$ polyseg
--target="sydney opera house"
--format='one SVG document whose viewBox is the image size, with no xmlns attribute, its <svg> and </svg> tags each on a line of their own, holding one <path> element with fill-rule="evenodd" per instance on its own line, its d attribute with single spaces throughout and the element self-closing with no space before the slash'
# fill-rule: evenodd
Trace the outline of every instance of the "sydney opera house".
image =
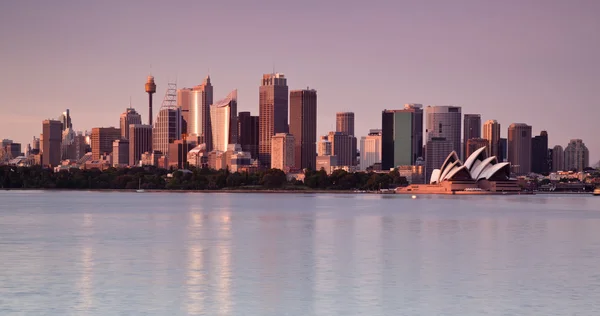
<svg viewBox="0 0 600 316">
<path fill-rule="evenodd" d="M 440 168 L 433 170 L 429 184 L 415 184 L 395 190 L 398 193 L 442 193 L 449 194 L 498 193 L 521 192 L 516 180 L 510 178 L 510 163 L 506 162 L 498 162 L 495 156 L 487 157 L 486 152 L 486 147 L 482 147 L 471 154 L 463 164 L 454 151 L 448 156 Z"/>
</svg>

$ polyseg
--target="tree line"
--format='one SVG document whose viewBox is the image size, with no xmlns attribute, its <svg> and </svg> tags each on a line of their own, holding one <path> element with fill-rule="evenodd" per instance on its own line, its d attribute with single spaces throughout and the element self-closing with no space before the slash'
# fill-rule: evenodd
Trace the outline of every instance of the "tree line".
<svg viewBox="0 0 600 316">
<path fill-rule="evenodd" d="M 75 168 L 56 172 L 50 169 L 39 166 L 26 167 L 0 166 L 0 187 L 6 189 L 77 189 L 81 190 L 98 189 L 131 190 L 140 188 L 148 190 L 195 190 L 250 189 L 254 190 L 271 189 L 294 190 L 379 190 L 408 184 L 406 178 L 400 176 L 396 169 L 387 173 L 363 172 L 347 172 L 343 170 L 337 170 L 329 175 L 324 171 L 306 170 L 304 182 L 295 180 L 288 181 L 286 174 L 282 170 L 272 169 L 250 173 L 192 167 L 188 170 L 170 170 L 153 167 L 109 168 L 103 171 L 96 169 L 88 169 L 84 170 Z"/>
</svg>

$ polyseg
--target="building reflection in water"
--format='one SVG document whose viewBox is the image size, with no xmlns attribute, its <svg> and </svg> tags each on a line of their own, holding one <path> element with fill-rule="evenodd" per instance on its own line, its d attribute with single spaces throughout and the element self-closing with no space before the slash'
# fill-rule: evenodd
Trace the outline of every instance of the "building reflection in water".
<svg viewBox="0 0 600 316">
<path fill-rule="evenodd" d="M 213 261 L 216 266 L 217 287 L 216 296 L 218 311 L 217 315 L 231 315 L 231 293 L 232 271 L 231 263 L 232 247 L 231 238 L 232 240 L 230 210 L 228 207 L 220 210 L 219 215 L 220 220 L 218 224 L 218 236 L 219 244 L 217 248 L 218 256 L 217 260 Z"/>
<path fill-rule="evenodd" d="M 85 213 L 84 216 L 82 226 L 83 234 L 81 247 L 80 268 L 80 277 L 77 283 L 77 288 L 80 298 L 76 309 L 83 314 L 87 314 L 94 306 L 93 288 L 94 249 L 92 245 L 93 225 L 93 218 L 92 214 Z"/>
<path fill-rule="evenodd" d="M 206 285 L 206 273 L 204 265 L 204 251 L 201 244 L 202 232 L 204 222 L 203 215 L 199 212 L 190 212 L 190 217 L 187 228 L 188 232 L 187 261 L 187 279 L 186 283 L 187 293 L 187 313 L 190 315 L 199 315 L 206 314 L 204 310 L 205 301 L 204 292 Z"/>
</svg>

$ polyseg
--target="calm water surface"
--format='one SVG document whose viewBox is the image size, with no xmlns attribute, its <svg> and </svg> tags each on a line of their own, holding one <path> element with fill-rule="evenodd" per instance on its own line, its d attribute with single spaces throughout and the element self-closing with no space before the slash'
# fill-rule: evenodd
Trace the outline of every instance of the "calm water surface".
<svg viewBox="0 0 600 316">
<path fill-rule="evenodd" d="M 420 197 L 378 195 L 226 194 L 129 193 L 2 191 L 0 195 L 0 315 L 472 315 L 600 315 L 600 198 L 589 196 L 508 196 Z"/>
</svg>

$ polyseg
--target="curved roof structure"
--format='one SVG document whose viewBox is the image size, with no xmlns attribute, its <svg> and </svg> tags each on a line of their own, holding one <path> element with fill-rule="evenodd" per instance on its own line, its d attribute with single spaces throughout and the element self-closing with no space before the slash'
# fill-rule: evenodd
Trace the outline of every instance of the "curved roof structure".
<svg viewBox="0 0 600 316">
<path fill-rule="evenodd" d="M 482 172 L 491 165 L 495 165 L 497 162 L 497 157 L 496 159 L 495 155 L 484 160 L 480 163 L 471 171 L 471 175 L 473 179 L 478 180 L 479 177 Z"/>
<path fill-rule="evenodd" d="M 496 156 L 486 157 L 485 146 L 477 150 L 467 158 L 466 162 L 463 166 L 455 151 L 451 152 L 442 165 L 440 169 L 434 169 L 431 175 L 430 184 L 440 183 L 444 181 L 463 180 L 473 180 L 477 181 L 482 180 L 508 180 L 510 176 L 510 163 L 506 162 L 498 163 Z"/>
<path fill-rule="evenodd" d="M 486 155 L 485 151 L 486 147 L 482 147 L 472 153 L 466 160 L 464 165 L 465 165 L 470 172 L 472 169 L 473 164 L 478 160 L 484 160 Z"/>
<path fill-rule="evenodd" d="M 434 184 L 438 183 L 439 178 L 441 174 L 441 173 L 440 169 L 434 169 L 432 172 L 430 183 L 430 184 Z"/>
</svg>

